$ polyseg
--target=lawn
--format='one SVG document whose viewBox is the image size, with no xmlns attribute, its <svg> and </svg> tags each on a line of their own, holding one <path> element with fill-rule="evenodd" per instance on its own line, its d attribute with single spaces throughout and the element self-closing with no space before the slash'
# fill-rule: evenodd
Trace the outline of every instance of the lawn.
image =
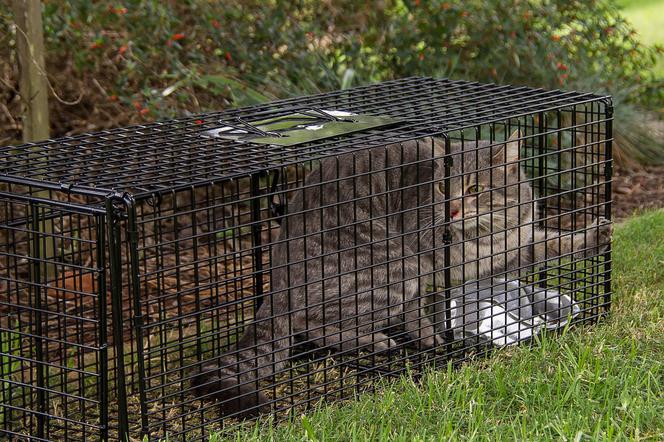
<svg viewBox="0 0 664 442">
<path fill-rule="evenodd" d="M 420 383 L 405 379 L 384 389 L 382 393 L 362 396 L 358 401 L 324 407 L 290 423 L 275 427 L 265 426 L 237 434 L 236 441 L 261 440 L 390 440 L 401 441 L 424 440 L 643 440 L 664 441 L 664 210 L 634 218 L 617 227 L 614 237 L 614 302 L 611 317 L 599 325 L 574 328 L 558 338 L 546 338 L 537 346 L 506 349 L 487 359 L 466 365 L 460 369 L 431 373 Z"/>
<path fill-rule="evenodd" d="M 624 8 L 623 12 L 625 16 L 635 27 L 639 34 L 640 40 L 645 44 L 664 44 L 664 0 L 619 0 L 618 4 Z M 660 54 L 656 70 L 659 76 L 664 76 L 664 54 Z"/>
</svg>

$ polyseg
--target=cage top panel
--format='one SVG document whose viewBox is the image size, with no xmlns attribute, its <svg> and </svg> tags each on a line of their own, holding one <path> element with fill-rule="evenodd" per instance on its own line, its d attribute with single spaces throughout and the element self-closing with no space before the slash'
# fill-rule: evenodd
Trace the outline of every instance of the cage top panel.
<svg viewBox="0 0 664 442">
<path fill-rule="evenodd" d="M 543 111 L 547 111 L 606 98 L 588 93 L 557 91 L 441 79 L 415 77 L 346 90 L 284 100 L 248 107 L 56 139 L 0 149 L 0 181 L 30 184 L 38 187 L 61 188 L 74 192 L 101 196 L 114 191 L 131 193 L 138 197 L 244 176 L 288 164 L 351 150 L 360 146 L 378 145 L 495 122 Z"/>
</svg>

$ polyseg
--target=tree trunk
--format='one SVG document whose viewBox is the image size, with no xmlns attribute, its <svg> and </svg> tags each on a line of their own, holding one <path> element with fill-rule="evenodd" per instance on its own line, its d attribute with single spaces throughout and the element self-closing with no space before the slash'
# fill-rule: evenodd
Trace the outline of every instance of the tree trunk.
<svg viewBox="0 0 664 442">
<path fill-rule="evenodd" d="M 16 27 L 17 49 L 20 75 L 19 86 L 22 102 L 24 107 L 23 118 L 23 141 L 28 142 L 49 139 L 48 89 L 44 59 L 44 47 L 41 8 L 41 0 L 13 0 L 13 5 Z"/>
<path fill-rule="evenodd" d="M 16 29 L 17 55 L 19 66 L 19 88 L 22 105 L 22 134 L 24 142 L 42 141 L 49 138 L 48 88 L 44 58 L 44 46 L 41 4 L 41 0 L 13 0 L 13 7 Z M 55 256 L 55 239 L 53 235 L 53 223 L 50 219 L 50 210 L 31 205 L 31 211 L 37 211 L 37 218 L 39 222 L 39 243 L 37 247 L 41 258 L 48 263 L 41 266 L 41 275 L 35 275 L 42 279 L 51 280 L 55 274 L 55 266 L 47 261 L 52 262 Z M 49 198 L 49 190 L 40 190 L 31 192 L 36 197 Z M 44 158 L 45 163 L 49 160 Z"/>
</svg>

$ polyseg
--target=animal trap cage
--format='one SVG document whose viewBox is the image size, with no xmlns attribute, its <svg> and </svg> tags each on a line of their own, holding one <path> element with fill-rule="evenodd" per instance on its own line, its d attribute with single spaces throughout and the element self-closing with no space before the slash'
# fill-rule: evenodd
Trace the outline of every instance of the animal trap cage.
<svg viewBox="0 0 664 442">
<path fill-rule="evenodd" d="M 197 116 L 1 149 L 1 164 L 0 434 L 9 439 L 60 440 L 138 439 L 203 440 L 216 431 L 228 431 L 250 415 L 285 417 L 325 398 L 348 398 L 375 387 L 376 380 L 409 372 L 417 375 L 426 366 L 456 362 L 575 323 L 596 321 L 609 310 L 612 105 L 608 96 L 425 78 L 408 79 Z"/>
</svg>

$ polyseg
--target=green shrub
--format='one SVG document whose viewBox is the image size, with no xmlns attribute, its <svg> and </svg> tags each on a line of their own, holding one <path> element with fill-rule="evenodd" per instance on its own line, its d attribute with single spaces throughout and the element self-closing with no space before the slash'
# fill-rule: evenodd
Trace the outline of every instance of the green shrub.
<svg viewBox="0 0 664 442">
<path fill-rule="evenodd" d="M 241 0 L 232 2 L 129 0 L 121 4 L 83 0 L 50 0 L 43 3 L 48 56 L 47 63 L 53 88 L 61 100 L 53 99 L 54 133 L 59 134 L 253 103 L 281 97 L 340 88 L 412 75 L 428 75 L 550 88 L 570 88 L 612 92 L 619 103 L 616 125 L 618 132 L 641 135 L 621 138 L 646 140 L 645 145 L 631 146 L 628 140 L 621 147 L 630 158 L 662 159 L 664 151 L 639 123 L 645 116 L 636 106 L 658 109 L 664 106 L 663 83 L 651 74 L 658 48 L 640 46 L 633 31 L 611 0 L 526 0 L 464 1 L 412 0 L 337 1 Z M 11 54 L 13 39 L 11 32 L 0 38 L 0 58 L 15 64 Z M 15 67 L 1 70 L 5 84 L 17 85 Z M 0 7 L 0 19 L 10 24 L 11 14 L 4 2 Z M 16 115 L 17 107 L 9 103 L 9 109 Z M 628 118 L 620 118 L 623 107 Z"/>
</svg>

